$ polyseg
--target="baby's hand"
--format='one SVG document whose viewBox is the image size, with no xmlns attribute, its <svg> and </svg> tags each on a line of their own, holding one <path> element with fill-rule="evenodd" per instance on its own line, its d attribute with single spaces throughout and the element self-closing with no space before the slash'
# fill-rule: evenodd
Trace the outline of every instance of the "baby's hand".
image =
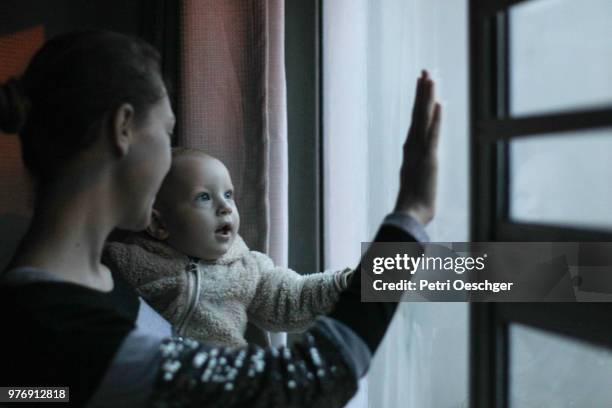
<svg viewBox="0 0 612 408">
<path fill-rule="evenodd" d="M 435 209 L 437 162 L 437 149 L 441 117 L 441 105 L 435 102 L 434 89 L 434 83 L 429 77 L 427 71 L 423 71 L 421 76 L 418 80 L 412 116 L 412 122 L 403 147 L 403 160 L 400 172 L 400 189 L 394 211 L 410 215 L 425 225 L 433 218 Z"/>
</svg>

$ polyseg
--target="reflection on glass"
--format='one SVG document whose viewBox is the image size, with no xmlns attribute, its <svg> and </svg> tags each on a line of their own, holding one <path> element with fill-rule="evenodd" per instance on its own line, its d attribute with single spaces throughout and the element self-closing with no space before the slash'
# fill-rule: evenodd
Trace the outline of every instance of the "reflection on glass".
<svg viewBox="0 0 612 408">
<path fill-rule="evenodd" d="M 510 216 L 513 221 L 581 227 L 607 230 L 612 228 L 612 154 L 612 129 L 604 129 L 520 139 L 510 142 Z"/>
<path fill-rule="evenodd" d="M 572 407 L 612 407 L 612 387 L 610 389 L 612 368 L 612 351 L 579 341 L 513 323 L 510 327 L 509 337 L 510 341 L 509 360 L 509 379 L 510 407 L 530 408 L 551 407 L 559 408 Z"/>
<path fill-rule="evenodd" d="M 612 101 L 612 0 L 600 0 L 578 1 L 572 0 L 539 0 L 520 3 L 510 9 L 510 70 L 511 114 L 517 116 L 522 115 L 610 105 Z"/>
</svg>

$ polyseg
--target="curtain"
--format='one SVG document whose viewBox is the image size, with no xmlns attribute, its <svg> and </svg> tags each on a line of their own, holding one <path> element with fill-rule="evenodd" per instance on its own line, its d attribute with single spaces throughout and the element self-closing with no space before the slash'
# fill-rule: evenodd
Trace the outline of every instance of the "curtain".
<svg viewBox="0 0 612 408">
<path fill-rule="evenodd" d="M 279 266 L 286 266 L 288 253 L 288 190 L 286 116 L 286 94 L 284 64 L 284 0 L 278 0 L 186 0 L 183 4 L 182 14 L 181 93 L 180 112 L 181 130 L 178 141 L 181 146 L 201 148 L 224 162 L 228 168 L 233 180 L 238 208 L 241 216 L 241 234 L 251 249 L 266 252 Z M 272 339 L 273 343 L 284 342 L 282 337 Z"/>
<path fill-rule="evenodd" d="M 443 119 L 439 149 L 438 200 L 436 219 L 426 228 L 433 241 L 466 241 L 468 234 L 468 133 L 467 58 L 467 0 L 336 0 L 323 3 L 323 55 L 324 197 L 326 268 L 339 268 L 356 263 L 360 256 L 360 242 L 371 240 L 385 215 L 393 208 L 398 189 L 398 177 L 401 160 L 401 148 L 410 120 L 416 80 L 422 68 L 427 68 L 436 80 L 438 96 L 443 105 Z M 467 407 L 468 352 L 467 333 L 467 305 L 463 303 L 402 303 L 372 364 L 367 379 L 349 407 L 360 408 Z"/>
</svg>

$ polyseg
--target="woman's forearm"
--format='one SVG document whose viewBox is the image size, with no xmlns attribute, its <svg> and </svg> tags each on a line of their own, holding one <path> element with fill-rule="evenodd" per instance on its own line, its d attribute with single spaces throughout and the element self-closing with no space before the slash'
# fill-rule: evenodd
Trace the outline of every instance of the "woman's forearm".
<svg viewBox="0 0 612 408">
<path fill-rule="evenodd" d="M 250 407 L 254 408 L 289 407 L 342 407 L 356 391 L 358 378 L 365 373 L 371 356 L 365 344 L 349 328 L 329 318 L 320 318 L 314 326 L 303 335 L 301 341 L 288 348 L 277 349 L 254 346 L 239 349 L 211 348 L 189 339 L 168 339 L 161 346 L 162 358 L 158 375 L 151 398 L 151 405 L 159 407 Z"/>
</svg>

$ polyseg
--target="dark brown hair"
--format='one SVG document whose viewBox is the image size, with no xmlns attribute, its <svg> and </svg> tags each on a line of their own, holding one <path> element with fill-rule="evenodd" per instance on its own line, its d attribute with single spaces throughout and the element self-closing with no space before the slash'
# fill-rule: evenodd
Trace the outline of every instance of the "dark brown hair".
<svg viewBox="0 0 612 408">
<path fill-rule="evenodd" d="M 153 47 L 144 41 L 134 37 L 108 31 L 82 31 L 60 35 L 48 41 L 33 57 L 22 78 L 10 80 L 0 88 L 0 130 L 11 133 L 20 133 L 23 161 L 38 183 L 52 179 L 61 165 L 94 142 L 96 133 L 91 131 L 107 114 L 111 114 L 124 103 L 130 103 L 134 108 L 137 121 L 143 117 L 150 107 L 164 96 L 164 85 L 160 70 L 160 55 Z"/>
</svg>

